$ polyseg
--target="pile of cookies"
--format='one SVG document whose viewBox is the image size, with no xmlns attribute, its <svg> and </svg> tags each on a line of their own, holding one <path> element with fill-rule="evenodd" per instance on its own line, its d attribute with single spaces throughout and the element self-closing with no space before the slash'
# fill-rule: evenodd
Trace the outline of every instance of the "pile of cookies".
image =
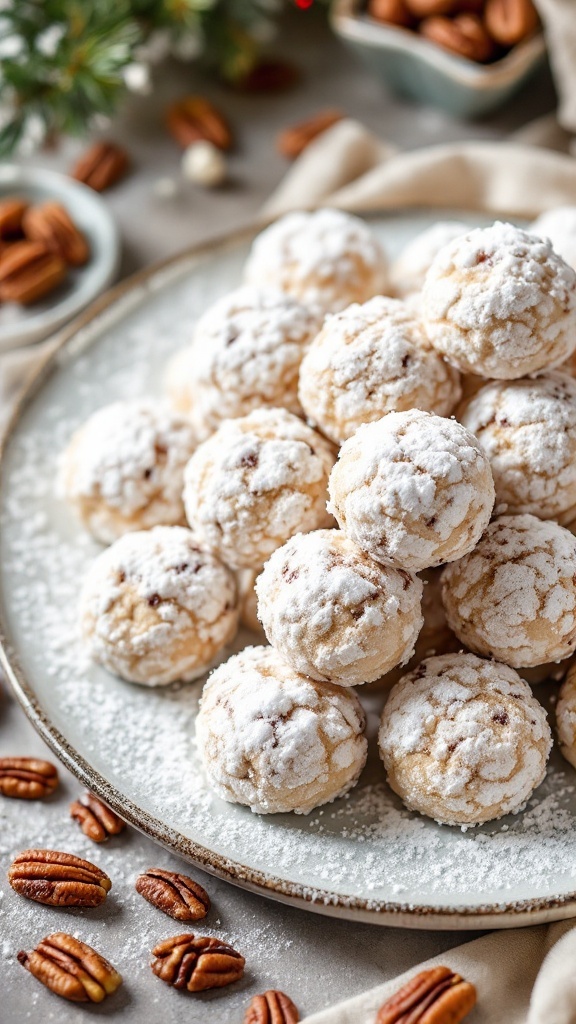
<svg viewBox="0 0 576 1024">
<path fill-rule="evenodd" d="M 327 209 L 289 214 L 257 236 L 245 268 L 245 284 L 210 307 L 198 321 L 191 345 L 174 356 L 165 372 L 165 398 L 118 402 L 98 411 L 75 433 L 61 459 L 59 489 L 96 540 L 108 545 L 87 572 L 80 603 L 81 637 L 93 659 L 123 679 L 152 687 L 196 678 L 218 663 L 203 690 L 196 737 L 206 776 L 217 795 L 261 813 L 307 812 L 344 794 L 357 782 L 366 759 L 365 715 L 354 686 L 387 690 L 378 743 L 389 783 L 407 806 L 446 824 L 476 825 L 520 810 L 544 777 L 553 737 L 544 710 L 528 684 L 568 673 L 558 705 L 558 729 L 562 753 L 576 763 L 576 591 L 576 307 L 576 211 L 553 212 L 525 231 L 505 222 L 474 229 L 456 221 L 437 224 L 410 243 L 393 266 L 366 223 L 353 216 Z M 270 641 L 221 660 L 241 621 Z"/>
</svg>

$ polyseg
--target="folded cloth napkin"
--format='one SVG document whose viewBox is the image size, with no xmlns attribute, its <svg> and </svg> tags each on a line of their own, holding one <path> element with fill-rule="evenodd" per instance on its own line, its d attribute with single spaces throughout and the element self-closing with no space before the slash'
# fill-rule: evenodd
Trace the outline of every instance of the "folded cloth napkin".
<svg viewBox="0 0 576 1024">
<path fill-rule="evenodd" d="M 558 121 L 567 131 L 576 134 L 576 12 L 574 0 L 535 0 L 544 28 L 551 65 L 559 98 Z"/>
</svg>

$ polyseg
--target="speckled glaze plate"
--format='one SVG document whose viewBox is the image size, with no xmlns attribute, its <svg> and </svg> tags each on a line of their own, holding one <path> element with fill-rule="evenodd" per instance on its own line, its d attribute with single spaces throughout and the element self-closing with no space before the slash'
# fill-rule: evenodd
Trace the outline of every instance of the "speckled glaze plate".
<svg viewBox="0 0 576 1024">
<path fill-rule="evenodd" d="M 374 740 L 382 696 L 363 697 L 368 713 L 371 754 L 359 784 L 349 796 L 305 817 L 292 815 L 259 816 L 213 797 L 202 778 L 194 746 L 194 722 L 202 683 L 151 690 L 127 684 L 86 663 L 77 645 L 75 625 L 77 598 L 84 570 L 98 549 L 54 496 L 55 460 L 70 434 L 94 409 L 114 399 L 158 392 L 165 358 L 189 339 L 195 319 L 214 299 L 238 283 L 250 238 L 246 234 L 196 249 L 141 274 L 111 292 L 65 332 L 56 351 L 36 375 L 7 432 L 0 468 L 0 624 L 5 672 L 27 714 L 61 761 L 130 823 L 185 858 L 241 887 L 321 913 L 380 924 L 439 929 L 509 927 L 568 917 L 576 913 L 576 775 L 555 751 L 547 777 L 523 813 L 468 832 L 440 826 L 405 810 L 386 785 Z M 467 217 L 466 213 L 443 211 L 372 218 L 373 225 L 391 254 L 440 216 Z M 258 640 L 246 633 L 237 639 L 235 648 Z M 552 684 L 541 684 L 539 695 L 553 696 Z"/>
</svg>

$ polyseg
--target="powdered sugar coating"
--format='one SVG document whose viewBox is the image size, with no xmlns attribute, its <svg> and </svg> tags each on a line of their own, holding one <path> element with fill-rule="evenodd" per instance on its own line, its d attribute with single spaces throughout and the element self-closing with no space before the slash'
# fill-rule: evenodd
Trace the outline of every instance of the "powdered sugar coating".
<svg viewBox="0 0 576 1024">
<path fill-rule="evenodd" d="M 438 252 L 446 245 L 462 235 L 470 232 L 471 226 L 463 222 L 457 221 L 439 221 L 423 231 L 410 241 L 402 250 L 392 267 L 391 278 L 396 294 L 402 297 L 418 293 L 423 287 L 426 275 Z"/>
<path fill-rule="evenodd" d="M 564 206 L 547 211 L 539 216 L 530 226 L 530 233 L 550 240 L 554 249 L 572 268 L 576 269 L 576 206 Z"/>
<path fill-rule="evenodd" d="M 92 659 L 123 679 L 151 686 L 167 684 L 175 680 L 191 680 L 205 672 L 215 657 L 234 636 L 238 625 L 237 591 L 233 574 L 196 540 L 193 534 L 184 527 L 159 527 L 150 530 L 126 534 L 98 556 L 88 570 L 80 600 L 80 618 L 82 638 Z"/>
<path fill-rule="evenodd" d="M 196 724 L 198 748 L 209 783 L 221 798 L 249 806 L 253 812 L 265 814 L 291 811 L 304 814 L 345 794 L 357 781 L 366 759 L 365 718 L 361 705 L 353 692 L 328 683 L 320 684 L 297 673 L 270 647 L 247 648 L 214 671 L 204 689 Z"/>
<path fill-rule="evenodd" d="M 363 305 L 355 304 L 328 318 L 303 360 L 300 373 L 299 398 L 309 421 L 335 442 L 341 443 L 364 423 L 379 419 L 388 412 L 419 408 L 445 416 L 450 414 L 460 397 L 459 374 L 432 349 L 420 325 L 399 300 L 376 296 Z"/>
<path fill-rule="evenodd" d="M 477 438 L 489 458 L 496 488 L 497 504 L 504 503 L 510 513 L 532 513 L 543 519 L 555 519 L 564 524 L 576 518 L 576 381 L 559 371 L 550 371 L 532 379 L 491 383 L 482 388 L 460 413 L 459 419 Z"/>
<path fill-rule="evenodd" d="M 181 524 L 185 522 L 182 494 L 184 468 L 196 446 L 195 434 L 190 422 L 150 399 L 138 399 L 129 401 L 119 401 L 104 407 L 93 414 L 73 436 L 61 459 L 57 491 L 75 508 L 83 523 L 96 539 L 104 543 L 111 543 L 126 532 L 161 525 Z"/>
<path fill-rule="evenodd" d="M 576 348 L 576 273 L 554 251 L 550 242 L 529 234 L 510 224 L 496 222 L 490 227 L 476 229 L 446 245 L 437 255 L 428 272 L 423 291 L 422 305 L 425 328 L 434 347 L 461 370 L 499 379 L 514 379 L 565 361 Z"/>
<path fill-rule="evenodd" d="M 396 665 L 407 661 L 413 652 L 415 642 L 423 622 L 421 612 L 422 582 L 409 572 L 379 565 L 338 530 L 321 530 L 292 537 L 270 557 L 257 581 L 258 613 L 268 640 L 296 670 L 314 679 L 352 686 L 375 680 Z"/>
<path fill-rule="evenodd" d="M 330 508 L 345 534 L 378 561 L 414 571 L 457 559 L 475 546 L 489 521 L 494 501 L 494 487 L 488 460 L 475 439 L 460 423 L 421 411 L 391 413 L 376 422 L 364 425 L 344 443 L 329 480 Z"/>
<path fill-rule="evenodd" d="M 334 457 L 328 442 L 299 419 L 283 409 L 261 409 L 239 419 L 225 421 L 214 435 L 200 446 L 186 467 L 184 499 L 189 524 L 203 542 L 233 568 L 259 568 L 272 552 L 294 533 L 331 525 L 331 518 L 326 510 L 327 483 Z"/>
<path fill-rule="evenodd" d="M 444 824 L 475 825 L 519 811 L 545 776 L 552 740 L 544 709 L 532 695 L 529 687 L 512 668 L 463 653 L 429 658 L 393 688 L 383 712 L 379 736 L 379 745 L 390 785 L 407 806 Z"/>
<path fill-rule="evenodd" d="M 560 689 L 556 710 L 556 720 L 558 739 L 561 751 L 566 760 L 576 768 L 576 665 L 572 665 Z"/>
<path fill-rule="evenodd" d="M 275 289 L 244 286 L 220 299 L 205 312 L 197 323 L 188 361 L 182 356 L 175 369 L 186 373 L 186 380 L 172 388 L 178 405 L 186 404 L 198 437 L 205 440 L 225 419 L 243 416 L 260 407 L 283 407 L 296 414 L 302 412 L 297 394 L 300 363 L 308 345 L 319 330 L 321 319 L 291 297 Z"/>
<path fill-rule="evenodd" d="M 312 212 L 298 211 L 285 215 L 258 235 L 254 242 L 245 267 L 245 282 L 259 286 L 270 285 L 290 294 L 309 307 L 322 313 L 339 311 L 354 302 L 363 302 L 373 296 L 387 291 L 388 285 L 388 268 L 385 253 L 365 222 L 347 213 L 333 209 L 320 209 Z"/>
<path fill-rule="evenodd" d="M 446 568 L 443 575 L 443 599 L 449 625 L 466 646 L 480 654 L 493 657 L 514 667 L 531 667 L 566 658 L 576 650 L 576 538 L 567 530 L 552 521 L 543 521 L 530 514 L 514 516 L 502 515 L 493 520 L 474 551 Z"/>
</svg>

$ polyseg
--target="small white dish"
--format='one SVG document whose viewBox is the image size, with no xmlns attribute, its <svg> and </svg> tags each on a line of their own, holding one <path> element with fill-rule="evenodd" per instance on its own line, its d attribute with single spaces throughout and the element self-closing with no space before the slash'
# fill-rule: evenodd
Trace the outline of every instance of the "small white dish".
<svg viewBox="0 0 576 1024">
<path fill-rule="evenodd" d="M 0 352 L 20 347 L 47 337 L 70 320 L 111 284 L 117 272 L 120 252 L 120 241 L 115 221 L 100 196 L 91 189 L 69 177 L 50 171 L 13 165 L 0 166 L 0 200 L 10 195 L 18 196 L 33 203 L 39 203 L 51 199 L 60 202 L 89 241 L 91 253 L 90 260 L 85 266 L 71 269 L 61 286 L 45 298 L 29 306 L 8 303 L 0 305 Z"/>
</svg>

